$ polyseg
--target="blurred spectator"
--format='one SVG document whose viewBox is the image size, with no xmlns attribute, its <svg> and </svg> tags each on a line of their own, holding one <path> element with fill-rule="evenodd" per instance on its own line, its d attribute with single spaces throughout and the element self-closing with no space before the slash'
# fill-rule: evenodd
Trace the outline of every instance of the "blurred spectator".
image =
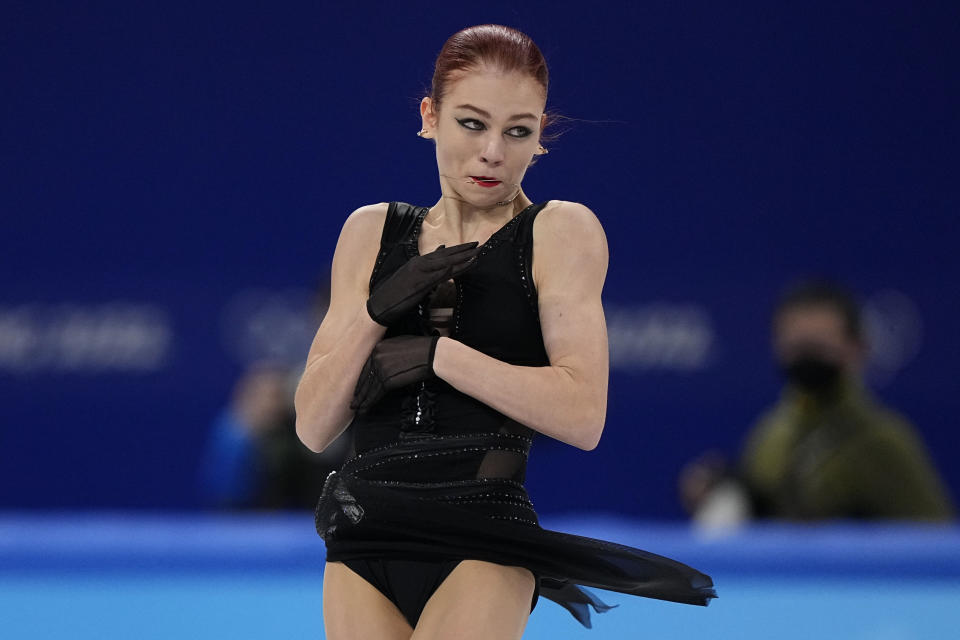
<svg viewBox="0 0 960 640">
<path fill-rule="evenodd" d="M 262 362 L 249 368 L 235 385 L 231 402 L 214 421 L 201 464 L 200 482 L 203 501 L 207 506 L 225 509 L 314 509 L 327 474 L 341 464 L 344 453 L 341 442 L 330 447 L 322 454 L 313 453 L 302 444 L 296 435 L 293 397 L 296 381 L 289 370 Z"/>
<path fill-rule="evenodd" d="M 230 402 L 213 422 L 201 463 L 199 478 L 201 499 L 205 506 L 224 509 L 314 509 L 328 473 L 340 467 L 346 456 L 350 438 L 344 434 L 320 454 L 312 452 L 303 445 L 295 431 L 294 393 L 302 371 L 302 362 L 293 367 L 267 361 L 251 365 L 235 384 Z M 318 326 L 326 312 L 329 300 L 329 273 L 321 277 L 311 302 L 310 314 Z"/>
<path fill-rule="evenodd" d="M 720 454 L 712 452 L 687 465 L 680 475 L 680 492 L 683 503 L 699 525 L 710 526 L 734 525 L 754 516 L 800 520 L 836 519 L 840 518 L 938 520 L 951 519 L 953 510 L 944 485 L 914 428 L 904 417 L 881 405 L 862 384 L 862 372 L 866 349 L 858 306 L 848 293 L 830 283 L 812 282 L 791 289 L 778 304 L 773 317 L 773 347 L 777 362 L 788 381 L 777 404 L 763 414 L 748 435 L 738 465 L 732 469 Z"/>
</svg>

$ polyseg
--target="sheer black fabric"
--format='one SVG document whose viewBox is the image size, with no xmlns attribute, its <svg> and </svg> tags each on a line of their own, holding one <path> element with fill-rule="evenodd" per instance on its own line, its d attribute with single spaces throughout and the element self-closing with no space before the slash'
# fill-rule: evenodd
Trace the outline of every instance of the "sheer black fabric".
<svg viewBox="0 0 960 640">
<path fill-rule="evenodd" d="M 394 336 L 380 341 L 374 348 L 361 371 L 354 393 L 350 408 L 361 414 L 376 403 L 389 390 L 407 386 L 434 377 L 433 361 L 439 336 Z"/>
<path fill-rule="evenodd" d="M 415 305 L 440 283 L 463 272 L 471 267 L 476 253 L 475 249 L 478 243 L 472 242 L 450 247 L 441 246 L 428 254 L 415 256 L 373 289 L 367 302 L 367 309 L 372 319 L 386 327 Z"/>
<path fill-rule="evenodd" d="M 715 595 L 710 577 L 674 560 L 627 546 L 543 529 L 523 484 L 534 432 L 436 378 L 392 391 L 352 423 L 355 455 L 328 478 L 316 510 L 316 525 L 327 546 L 328 561 L 367 558 L 397 558 L 432 560 L 473 559 L 529 568 L 539 579 L 540 594 L 563 605 L 584 625 L 590 627 L 590 607 L 602 612 L 610 608 L 578 585 L 691 604 L 706 605 Z M 536 295 L 530 270 L 533 220 L 546 203 L 528 206 L 480 246 L 475 266 L 453 280 L 456 290 L 450 336 L 495 358 L 515 365 L 544 366 L 549 365 L 540 330 Z M 428 208 L 391 202 L 371 287 L 417 254 L 418 231 Z M 422 303 L 388 327 L 387 335 L 431 335 L 429 303 Z"/>
</svg>

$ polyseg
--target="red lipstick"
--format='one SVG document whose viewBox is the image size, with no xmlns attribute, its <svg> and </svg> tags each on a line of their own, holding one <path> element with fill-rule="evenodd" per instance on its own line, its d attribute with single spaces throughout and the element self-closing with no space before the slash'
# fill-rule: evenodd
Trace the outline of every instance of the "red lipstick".
<svg viewBox="0 0 960 640">
<path fill-rule="evenodd" d="M 484 187 L 494 187 L 500 185 L 501 181 L 493 179 L 494 178 L 483 176 L 470 176 L 473 180 L 475 184 Z"/>
</svg>

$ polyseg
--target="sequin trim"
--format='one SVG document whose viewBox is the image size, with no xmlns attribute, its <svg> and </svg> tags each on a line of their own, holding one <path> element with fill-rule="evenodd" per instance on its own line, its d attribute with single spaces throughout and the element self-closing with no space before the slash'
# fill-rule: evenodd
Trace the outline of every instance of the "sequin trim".
<svg viewBox="0 0 960 640">
<path fill-rule="evenodd" d="M 385 259 L 389 252 L 389 247 L 385 247 L 381 243 L 381 248 L 378 254 L 368 285 L 368 289 L 372 292 L 374 288 L 374 283 Z"/>
<path fill-rule="evenodd" d="M 401 402 L 401 421 L 400 425 L 401 431 L 400 438 L 407 439 L 433 431 L 435 425 L 436 395 L 434 391 L 428 388 L 425 382 L 421 382 L 417 387 L 416 392 L 408 394 Z"/>
<path fill-rule="evenodd" d="M 505 485 L 525 491 L 523 483 L 507 478 L 479 478 L 466 480 L 425 482 L 399 481 L 393 480 L 374 480 L 363 478 L 357 478 L 358 481 L 371 485 L 392 487 L 399 488 L 422 489 L 432 488 L 441 489 L 446 489 L 481 486 L 486 484 Z"/>
<path fill-rule="evenodd" d="M 480 247 L 478 258 L 490 252 L 499 246 L 511 231 L 515 229 L 527 212 L 539 205 L 532 203 L 497 230 Z M 527 275 L 526 258 L 526 243 L 519 243 L 517 249 L 517 259 L 520 275 L 520 280 L 533 313 L 535 321 L 539 324 L 539 313 L 537 296 Z M 424 219 L 430 208 L 422 207 L 418 214 L 409 237 L 405 243 L 405 247 L 408 259 L 419 256 L 419 237 Z M 454 279 L 456 290 L 456 302 L 453 311 L 453 325 L 451 329 L 450 337 L 456 337 L 461 335 L 461 329 L 463 301 L 463 289 L 459 279 Z M 426 316 L 421 304 L 417 313 L 423 326 Z"/>
<path fill-rule="evenodd" d="M 459 504 L 473 503 L 500 504 L 528 508 L 532 508 L 532 503 L 528 500 L 518 500 L 503 499 L 503 496 L 495 497 L 495 494 L 484 494 L 481 496 L 450 496 L 438 499 L 436 498 L 422 497 L 426 500 L 437 500 L 443 502 L 455 502 Z"/>
<path fill-rule="evenodd" d="M 501 520 L 520 522 L 534 526 L 539 526 L 539 523 L 535 520 L 527 518 L 516 516 L 489 515 L 488 517 L 492 519 Z"/>
<path fill-rule="evenodd" d="M 517 243 L 516 247 L 517 255 L 517 261 L 521 283 L 532 311 L 534 312 L 534 317 L 539 325 L 540 319 L 539 314 L 538 297 L 533 285 L 532 278 L 532 272 L 529 272 L 527 262 L 528 247 L 526 243 Z M 532 237 L 530 242 L 532 243 Z"/>
<path fill-rule="evenodd" d="M 409 258 L 419 255 L 419 246 L 418 241 L 422 226 L 423 220 L 429 211 L 429 207 L 422 207 L 418 214 L 411 233 L 409 237 L 404 244 Z"/>
<path fill-rule="evenodd" d="M 462 284 L 459 279 L 455 280 L 456 296 L 456 300 L 453 315 L 453 327 L 451 331 L 451 337 L 456 337 L 460 335 L 460 331 L 462 315 L 463 301 L 463 291 Z"/>
<path fill-rule="evenodd" d="M 494 432 L 486 433 L 454 434 L 436 435 L 430 434 L 424 435 L 424 440 L 440 443 L 461 440 L 491 439 L 496 440 L 513 440 L 523 443 L 528 453 L 529 448 L 532 443 L 532 438 L 521 434 Z M 344 463 L 344 469 L 355 461 L 401 446 L 406 446 L 409 442 L 395 441 L 378 447 L 366 450 L 356 455 Z"/>
<path fill-rule="evenodd" d="M 521 218 L 529 210 L 538 205 L 532 204 L 522 210 L 515 216 L 492 234 L 483 244 L 479 246 L 480 251 L 478 255 L 483 256 L 502 242 L 503 238 L 512 228 L 516 226 Z M 419 245 L 418 241 L 422 226 L 423 220 L 430 208 L 424 207 L 418 215 L 409 239 L 407 243 L 408 257 L 414 257 L 419 255 Z"/>
<path fill-rule="evenodd" d="M 450 450 L 440 451 L 424 451 L 401 455 L 391 456 L 387 459 L 356 467 L 350 470 L 354 473 L 366 471 L 387 464 L 414 460 L 432 458 L 451 455 L 455 455 L 472 452 L 505 451 L 525 455 L 525 451 L 502 446 L 488 446 L 478 447 L 462 447 Z"/>
</svg>

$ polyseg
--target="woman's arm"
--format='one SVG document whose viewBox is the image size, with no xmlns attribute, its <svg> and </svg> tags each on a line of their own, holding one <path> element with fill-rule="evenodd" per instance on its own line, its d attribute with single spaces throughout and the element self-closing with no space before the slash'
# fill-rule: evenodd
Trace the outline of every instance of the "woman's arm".
<svg viewBox="0 0 960 640">
<path fill-rule="evenodd" d="M 307 357 L 306 367 L 295 394 L 296 432 L 301 441 L 312 451 L 321 452 L 341 434 L 354 417 L 349 405 L 361 368 L 375 345 L 385 333 L 385 328 L 371 319 L 366 307 L 369 291 L 369 278 L 375 263 L 388 204 L 382 203 L 362 207 L 353 212 L 344 223 L 334 254 L 331 272 L 331 295 L 329 308 L 316 334 Z"/>
<path fill-rule="evenodd" d="M 516 366 L 501 362 L 450 338 L 441 338 L 436 349 L 433 366 L 435 373 L 454 387 L 534 430 L 585 450 L 595 449 L 602 432 L 606 410 L 609 354 L 601 296 L 608 260 L 605 234 L 595 215 L 586 207 L 577 203 L 563 202 L 554 208 L 544 210 L 534 222 L 534 280 L 537 286 L 542 333 L 550 365 L 543 367 Z"/>
</svg>

